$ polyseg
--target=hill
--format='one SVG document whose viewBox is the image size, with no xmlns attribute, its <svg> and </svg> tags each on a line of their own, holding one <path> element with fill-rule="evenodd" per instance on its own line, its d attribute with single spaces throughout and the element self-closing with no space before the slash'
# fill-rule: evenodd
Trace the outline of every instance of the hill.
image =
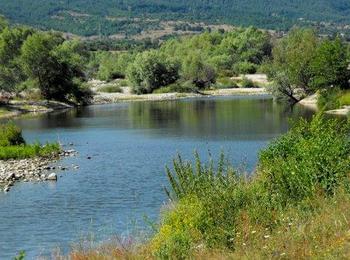
<svg viewBox="0 0 350 260">
<path fill-rule="evenodd" d="M 128 35 L 137 34 L 146 29 L 162 29 L 159 20 L 188 21 L 197 21 L 218 24 L 253 25 L 264 28 L 284 30 L 296 23 L 311 24 L 323 28 L 347 28 L 346 24 L 350 24 L 350 2 L 346 0 L 238 0 L 176 0 L 172 1 L 162 0 L 102 0 L 98 1 L 90 0 L 64 0 L 60 1 L 54 0 L 14 0 L 10 1 L 0 0 L 0 12 L 13 22 L 31 25 L 45 29 L 54 29 L 86 36 L 102 34 L 107 35 L 122 33 Z"/>
</svg>

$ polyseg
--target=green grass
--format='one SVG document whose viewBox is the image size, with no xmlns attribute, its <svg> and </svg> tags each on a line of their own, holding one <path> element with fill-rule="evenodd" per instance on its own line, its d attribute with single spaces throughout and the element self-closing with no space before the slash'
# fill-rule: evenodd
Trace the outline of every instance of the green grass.
<svg viewBox="0 0 350 260">
<path fill-rule="evenodd" d="M 348 91 L 344 92 L 340 97 L 339 100 L 340 106 L 350 106 L 350 91 Z"/>
<path fill-rule="evenodd" d="M 47 143 L 46 145 L 42 145 L 39 143 L 31 144 L 27 144 L 22 136 L 22 130 L 12 122 L 7 122 L 9 123 L 0 125 L 0 160 L 17 159 L 22 159 L 36 157 L 40 156 L 41 157 L 56 156 L 61 150 L 61 146 L 57 143 Z"/>
<path fill-rule="evenodd" d="M 37 157 L 43 157 L 56 156 L 61 150 L 60 145 L 57 143 L 53 143 L 44 145 L 40 145 L 39 143 L 35 144 L 27 145 L 7 146 L 4 146 L 0 147 L 0 160 L 19 159 L 23 159 Z"/>
</svg>

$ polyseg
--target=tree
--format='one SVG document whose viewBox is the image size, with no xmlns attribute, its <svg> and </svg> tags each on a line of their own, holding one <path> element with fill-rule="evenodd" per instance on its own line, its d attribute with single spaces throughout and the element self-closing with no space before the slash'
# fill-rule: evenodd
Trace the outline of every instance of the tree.
<svg viewBox="0 0 350 260">
<path fill-rule="evenodd" d="M 171 62 L 167 60 L 160 54 L 156 50 L 143 52 L 137 55 L 134 62 L 130 65 L 127 72 L 128 78 L 133 84 L 134 88 L 133 87 L 134 92 L 139 94 L 144 93 L 151 93 L 155 89 L 165 86 L 175 82 L 179 77 L 179 67 L 177 63 Z"/>
<path fill-rule="evenodd" d="M 32 34 L 33 30 L 25 28 L 13 28 L 5 27 L 0 34 L 0 89 L 7 91 L 14 91 L 16 86 L 26 78 L 22 70 L 19 59 L 21 46 L 28 36 Z"/>
<path fill-rule="evenodd" d="M 197 52 L 187 57 L 184 61 L 182 68 L 182 73 L 184 78 L 188 80 L 191 80 L 192 82 L 197 88 L 202 89 L 208 87 L 212 84 L 216 82 L 216 73 L 213 67 L 212 67 L 204 62 L 200 53 Z"/>
<path fill-rule="evenodd" d="M 349 64 L 349 60 L 347 54 L 347 49 L 346 45 L 342 42 L 340 38 L 336 38 L 335 40 L 326 40 L 322 41 L 316 50 L 316 53 L 310 65 L 313 76 L 311 84 L 314 89 L 326 89 L 332 87 L 339 87 L 344 89 L 349 87 L 349 83 L 350 75 L 348 68 Z"/>
<path fill-rule="evenodd" d="M 305 96 L 313 91 L 310 85 L 313 75 L 310 64 L 313 60 L 318 43 L 318 39 L 314 31 L 307 29 L 293 29 L 287 36 L 283 38 L 277 43 L 272 52 L 273 56 L 273 60 L 268 74 L 271 79 L 274 80 L 274 84 L 272 92 L 279 92 L 284 95 L 293 102 L 297 102 Z"/>
<path fill-rule="evenodd" d="M 28 37 L 26 41 L 23 44 L 21 50 L 21 61 L 23 70 L 29 78 L 37 81 L 42 95 L 45 99 L 53 99 L 61 101 L 70 101 L 75 97 L 76 101 L 83 100 L 85 103 L 84 93 L 87 94 L 89 93 L 80 89 L 80 79 L 83 79 L 83 73 L 81 70 L 81 58 L 78 53 L 74 51 L 77 46 L 73 43 L 72 45 L 65 43 L 63 38 L 59 35 L 55 34 L 44 33 L 38 32 Z"/>
</svg>

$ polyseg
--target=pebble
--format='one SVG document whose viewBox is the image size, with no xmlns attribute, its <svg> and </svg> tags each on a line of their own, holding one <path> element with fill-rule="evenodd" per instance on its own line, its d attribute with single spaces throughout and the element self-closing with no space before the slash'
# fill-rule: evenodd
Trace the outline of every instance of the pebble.
<svg viewBox="0 0 350 260">
<path fill-rule="evenodd" d="M 57 177 L 56 173 L 52 173 L 48 175 L 47 180 L 52 181 L 57 181 Z"/>
<path fill-rule="evenodd" d="M 8 192 L 13 185 L 18 181 L 28 182 L 31 181 L 40 181 L 38 182 L 49 180 L 48 176 L 53 181 L 57 181 L 57 175 L 54 173 L 48 174 L 53 170 L 59 167 L 49 165 L 55 163 L 58 158 L 56 157 L 52 157 L 50 158 L 35 158 L 16 160 L 0 160 L 0 182 L 4 192 Z M 76 151 L 72 149 L 61 152 L 60 156 L 73 156 L 78 155 Z M 59 169 L 63 171 L 68 169 L 68 167 L 60 166 Z M 78 165 L 71 168 L 77 169 Z"/>
</svg>

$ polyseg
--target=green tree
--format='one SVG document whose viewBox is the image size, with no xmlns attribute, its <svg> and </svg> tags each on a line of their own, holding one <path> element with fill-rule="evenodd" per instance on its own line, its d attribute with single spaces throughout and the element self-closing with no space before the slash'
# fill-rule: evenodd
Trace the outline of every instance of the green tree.
<svg viewBox="0 0 350 260">
<path fill-rule="evenodd" d="M 182 68 L 183 77 L 187 80 L 191 80 L 192 82 L 197 88 L 202 89 L 206 87 L 208 87 L 212 84 L 216 82 L 216 73 L 213 67 L 212 67 L 204 62 L 202 57 L 200 53 L 197 52 L 190 55 L 184 60 Z"/>
<path fill-rule="evenodd" d="M 293 29 L 287 36 L 283 38 L 277 43 L 272 52 L 273 56 L 273 60 L 268 75 L 275 83 L 271 90 L 274 94 L 279 92 L 283 96 L 294 102 L 299 101 L 304 96 L 312 92 L 312 89 L 310 85 L 313 75 L 310 64 L 313 61 L 318 44 L 318 39 L 314 31 L 307 29 Z"/>
<path fill-rule="evenodd" d="M 347 54 L 347 49 L 346 45 L 342 42 L 340 38 L 336 38 L 335 40 L 326 40 L 322 41 L 316 50 L 316 54 L 311 63 L 311 69 L 313 76 L 311 85 L 312 85 L 314 89 L 326 89 L 332 87 L 339 87 L 344 89 L 349 87 L 349 82 L 350 74 L 348 68 L 349 64 L 349 60 Z"/>
<path fill-rule="evenodd" d="M 5 27 L 0 34 L 0 89 L 8 91 L 13 91 L 18 84 L 23 81 L 26 77 L 23 72 L 21 66 L 19 58 L 20 54 L 21 46 L 28 36 L 32 34 L 33 30 L 25 28 L 13 28 Z"/>
<path fill-rule="evenodd" d="M 23 44 L 21 50 L 21 59 L 23 70 L 29 78 L 37 81 L 42 95 L 44 98 L 65 101 L 71 101 L 74 99 L 78 102 L 82 101 L 86 102 L 85 95 L 89 93 L 84 90 L 80 89 L 80 84 L 83 77 L 83 73 L 81 70 L 81 58 L 78 53 L 74 51 L 77 47 L 76 43 L 65 43 L 63 38 L 59 35 L 55 34 L 41 33 L 38 32 L 28 37 L 26 41 Z"/>
<path fill-rule="evenodd" d="M 137 55 L 134 62 L 130 64 L 127 73 L 129 80 L 133 83 L 134 89 L 133 87 L 134 92 L 139 93 L 151 93 L 154 89 L 174 83 L 179 77 L 179 67 L 176 63 L 166 60 L 159 52 L 155 51 L 147 51 Z"/>
</svg>

